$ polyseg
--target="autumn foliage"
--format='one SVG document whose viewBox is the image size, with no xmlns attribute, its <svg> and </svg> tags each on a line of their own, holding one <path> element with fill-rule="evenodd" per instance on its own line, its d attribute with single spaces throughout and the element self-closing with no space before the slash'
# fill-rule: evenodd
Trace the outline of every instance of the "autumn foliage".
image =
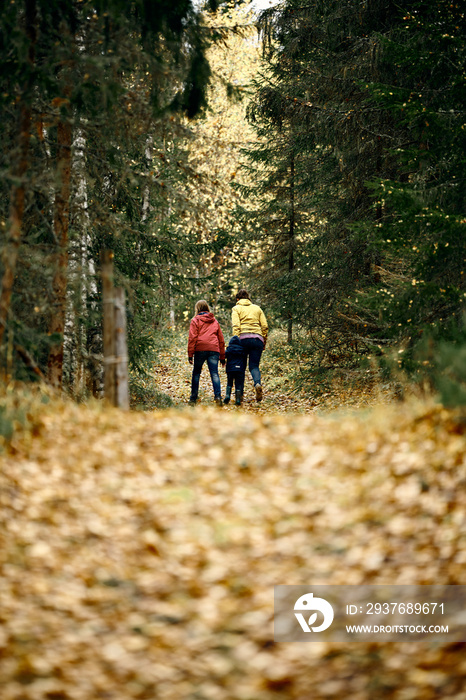
<svg viewBox="0 0 466 700">
<path fill-rule="evenodd" d="M 464 584 L 465 551 L 465 428 L 460 416 L 433 403 L 387 404 L 364 412 L 296 413 L 270 401 L 267 412 L 250 402 L 244 410 L 207 407 L 177 408 L 155 412 L 120 412 L 97 403 L 82 405 L 29 393 L 22 397 L 10 390 L 2 399 L 2 427 L 9 416 L 13 430 L 3 440 L 0 477 L 1 518 L 0 523 L 0 672 L 3 700 L 173 699 L 252 700 L 348 698 L 363 700 L 375 698 L 461 698 L 465 684 L 464 646 L 422 643 L 360 644 L 276 644 L 273 640 L 273 585 L 278 584 L 409 584 Z"/>
</svg>

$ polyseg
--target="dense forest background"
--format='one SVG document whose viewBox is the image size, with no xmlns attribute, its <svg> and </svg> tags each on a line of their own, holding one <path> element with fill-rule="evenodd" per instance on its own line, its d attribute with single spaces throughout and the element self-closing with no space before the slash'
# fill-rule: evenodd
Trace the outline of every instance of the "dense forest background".
<svg viewBox="0 0 466 700">
<path fill-rule="evenodd" d="M 0 668 L 1 700 L 329 700 L 465 700 L 465 615 L 451 619 L 450 604 L 465 583 L 466 509 L 466 401 L 465 266 L 465 12 L 459 0 L 285 0 L 260 12 L 248 3 L 192 0 L 8 0 L 0 4 Z M 447 587 L 448 633 L 408 614 L 373 618 L 398 629 L 395 642 L 378 635 L 301 645 L 274 639 L 274 585 L 406 587 L 440 605 L 426 587 Z M 187 360 L 187 330 L 196 299 L 207 298 L 228 337 L 231 307 L 238 287 L 246 287 L 265 310 L 271 330 L 262 360 L 264 398 L 257 403 L 252 384 L 246 381 L 243 406 L 213 403 L 210 377 L 204 369 L 197 407 L 188 406 L 192 367 Z M 105 368 L 126 364 L 126 349 L 109 348 L 106 319 L 124 290 L 131 390 L 131 412 L 111 407 Z M 429 627 L 427 635 L 411 637 L 412 624 Z"/>
<path fill-rule="evenodd" d="M 308 347 L 307 377 L 336 364 L 354 365 L 371 355 L 386 372 L 399 368 L 420 382 L 443 383 L 445 401 L 462 401 L 466 364 L 464 323 L 465 205 L 465 74 L 464 11 L 460 3 L 441 0 L 406 1 L 400 5 L 383 0 L 285 1 L 256 15 L 243 3 L 195 5 L 186 2 L 24 0 L 2 5 L 0 18 L 1 102 L 0 228 L 2 251 L 0 309 L 1 370 L 6 377 L 29 379 L 39 376 L 78 395 L 100 391 L 102 370 L 101 252 L 112 250 L 118 284 L 127 290 L 129 359 L 134 370 L 143 372 L 160 336 L 191 318 L 194 300 L 205 296 L 225 322 L 238 285 L 247 287 L 266 310 L 273 327 L 286 329 L 288 342 Z"/>
</svg>

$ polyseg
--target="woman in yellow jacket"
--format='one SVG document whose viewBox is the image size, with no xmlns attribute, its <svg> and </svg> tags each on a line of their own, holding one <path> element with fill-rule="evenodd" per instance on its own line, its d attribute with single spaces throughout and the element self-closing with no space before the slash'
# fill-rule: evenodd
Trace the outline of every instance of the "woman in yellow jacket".
<svg viewBox="0 0 466 700">
<path fill-rule="evenodd" d="M 261 402 L 263 393 L 261 382 L 261 375 L 259 366 L 262 353 L 266 344 L 268 332 L 268 326 L 266 318 L 261 308 L 250 301 L 249 293 L 244 289 L 240 289 L 236 296 L 236 304 L 232 310 L 232 320 L 233 334 L 239 337 L 242 346 L 246 355 L 249 359 L 249 370 L 253 378 L 255 390 L 256 400 Z"/>
</svg>

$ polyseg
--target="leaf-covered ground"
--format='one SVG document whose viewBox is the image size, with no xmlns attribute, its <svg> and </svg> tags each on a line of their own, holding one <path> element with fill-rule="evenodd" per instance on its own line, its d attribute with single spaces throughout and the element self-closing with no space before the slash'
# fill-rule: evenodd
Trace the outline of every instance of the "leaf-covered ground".
<svg viewBox="0 0 466 700">
<path fill-rule="evenodd" d="M 179 373 L 166 372 L 166 386 L 180 406 L 155 412 L 120 412 L 97 403 L 79 406 L 54 400 L 46 404 L 36 395 L 14 407 L 21 422 L 0 457 L 0 679 L 2 700 L 217 700 L 432 699 L 466 700 L 466 646 L 429 643 L 351 644 L 276 644 L 273 640 L 273 588 L 275 584 L 466 583 L 466 471 L 464 426 L 461 417 L 429 403 L 389 404 L 371 410 L 328 413 L 282 411 L 280 403 L 249 404 L 243 409 L 181 406 L 190 394 L 180 359 Z"/>
</svg>

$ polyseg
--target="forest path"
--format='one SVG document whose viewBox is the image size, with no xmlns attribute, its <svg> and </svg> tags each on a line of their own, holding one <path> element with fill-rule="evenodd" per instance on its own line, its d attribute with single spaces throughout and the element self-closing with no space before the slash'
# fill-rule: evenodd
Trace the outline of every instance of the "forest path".
<svg viewBox="0 0 466 700">
<path fill-rule="evenodd" d="M 431 647 L 424 644 L 273 644 L 273 590 L 274 584 L 463 583 L 465 551 L 466 474 L 464 424 L 453 414 L 433 405 L 400 405 L 352 415 L 254 414 L 252 410 L 220 410 L 214 407 L 178 408 L 150 413 L 116 411 L 97 403 L 86 406 L 54 402 L 28 408 L 29 428 L 16 432 L 9 450 L 0 455 L 1 623 L 0 629 L 2 700 L 153 700 L 252 700 L 348 698 L 355 700 L 415 698 L 460 698 L 464 688 L 464 651 L 461 645 Z"/>
<path fill-rule="evenodd" d="M 252 379 L 248 370 L 246 376 L 243 406 L 240 410 L 260 415 L 279 413 L 316 413 L 332 411 L 343 408 L 354 409 L 366 408 L 378 404 L 387 404 L 393 401 L 393 390 L 373 380 L 372 371 L 354 373 L 356 377 L 353 387 L 349 380 L 353 372 L 347 369 L 341 370 L 341 381 L 336 376 L 326 388 L 308 383 L 307 387 L 300 392 L 293 388 L 290 375 L 299 372 L 300 355 L 293 352 L 287 344 L 284 333 L 273 331 L 261 360 L 262 383 L 264 391 L 262 401 L 256 403 Z M 186 349 L 187 334 L 180 331 L 173 331 L 164 348 L 157 353 L 157 359 L 152 368 L 151 377 L 146 382 L 148 389 L 155 388 L 169 395 L 176 407 L 183 407 L 189 402 L 192 368 L 188 362 Z M 199 405 L 208 406 L 213 404 L 213 392 L 208 369 L 206 363 L 202 371 L 199 390 Z M 227 378 L 225 370 L 219 364 L 219 374 L 222 386 L 222 397 L 224 396 Z M 230 411 L 238 410 L 233 401 L 223 409 Z"/>
</svg>

